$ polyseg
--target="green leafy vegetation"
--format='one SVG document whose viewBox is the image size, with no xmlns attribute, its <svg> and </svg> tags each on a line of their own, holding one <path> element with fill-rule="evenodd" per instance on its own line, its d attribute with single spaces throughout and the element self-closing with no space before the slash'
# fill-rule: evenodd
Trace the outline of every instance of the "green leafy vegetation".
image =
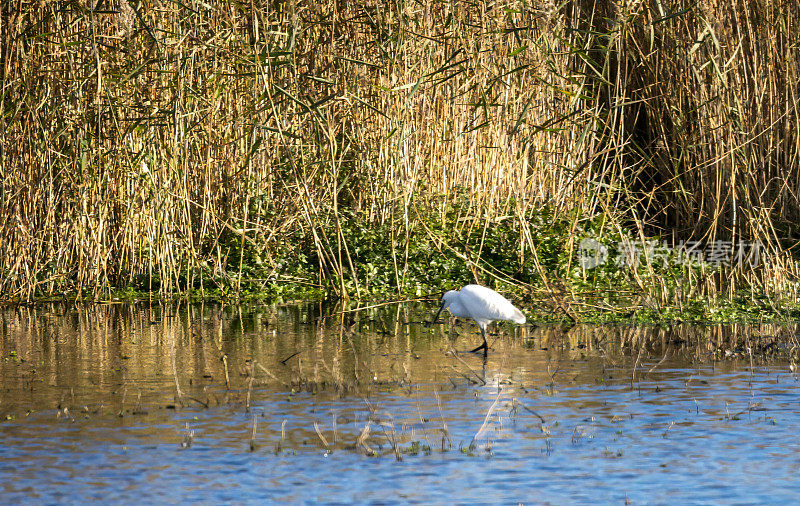
<svg viewBox="0 0 800 506">
<path fill-rule="evenodd" d="M 542 318 L 624 320 L 761 318 L 790 316 L 798 298 L 798 218 L 800 79 L 800 8 L 777 8 L 767 0 L 720 6 L 708 1 L 639 1 L 455 3 L 400 1 L 387 6 L 309 2 L 172 3 L 154 11 L 142 3 L 112 0 L 94 5 L 21 3 L 0 7 L 6 28 L 2 41 L 0 249 L 0 298 L 14 301 L 69 297 L 90 299 L 164 297 L 258 300 L 331 299 L 362 301 L 432 296 L 471 281 L 491 285 L 536 307 Z M 680 245 L 699 240 L 707 253 L 718 243 L 761 245 L 759 263 L 687 258 Z M 584 257 L 590 249 L 603 261 L 589 267 Z"/>
</svg>

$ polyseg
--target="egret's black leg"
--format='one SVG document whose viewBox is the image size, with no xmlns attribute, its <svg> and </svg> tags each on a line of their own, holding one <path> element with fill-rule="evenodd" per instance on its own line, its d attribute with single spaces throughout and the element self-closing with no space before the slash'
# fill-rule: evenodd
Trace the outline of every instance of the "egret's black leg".
<svg viewBox="0 0 800 506">
<path fill-rule="evenodd" d="M 486 356 L 488 352 L 488 346 L 486 338 L 485 329 L 481 327 L 480 329 L 482 335 L 483 341 L 482 345 L 479 346 L 472 350 L 470 350 L 470 353 L 476 353 L 481 350 L 483 350 L 484 357 L 485 356 Z"/>
</svg>

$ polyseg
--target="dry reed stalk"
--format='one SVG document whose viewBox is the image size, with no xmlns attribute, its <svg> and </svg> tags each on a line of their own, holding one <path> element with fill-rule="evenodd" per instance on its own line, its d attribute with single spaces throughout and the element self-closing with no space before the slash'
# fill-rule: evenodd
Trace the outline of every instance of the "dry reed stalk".
<svg viewBox="0 0 800 506">
<path fill-rule="evenodd" d="M 210 283 L 241 293 L 246 244 L 280 277 L 282 255 L 306 240 L 313 246 L 318 279 L 303 282 L 326 285 L 338 297 L 362 297 L 367 281 L 359 278 L 357 253 L 342 229 L 342 211 L 352 212 L 369 224 L 391 223 L 392 262 L 398 294 L 406 288 L 410 237 L 421 225 L 417 208 L 441 209 L 457 201 L 460 215 L 444 237 L 480 230 L 482 239 L 466 257 L 476 279 L 480 280 L 485 233 L 499 217 L 509 216 L 519 228 L 519 259 L 537 257 L 526 220 L 531 211 L 546 205 L 559 214 L 578 209 L 590 216 L 600 212 L 641 239 L 657 230 L 694 239 L 763 242 L 766 251 L 758 269 L 741 263 L 700 283 L 700 292 L 732 294 L 740 286 L 753 286 L 769 294 L 797 296 L 798 263 L 785 251 L 800 213 L 800 88 L 800 52 L 797 38 L 800 7 L 763 0 L 727 2 L 678 0 L 669 4 L 648 0 L 482 4 L 402 1 L 388 5 L 352 3 L 335 8 L 315 2 L 227 4 L 191 0 L 151 9 L 121 0 L 99 4 L 7 2 L 0 7 L 0 55 L 2 111 L 0 118 L 0 295 L 23 298 L 71 292 L 101 298 L 120 285 L 146 286 L 167 295 Z M 667 284 L 651 287 L 636 280 L 659 299 L 671 297 Z"/>
</svg>

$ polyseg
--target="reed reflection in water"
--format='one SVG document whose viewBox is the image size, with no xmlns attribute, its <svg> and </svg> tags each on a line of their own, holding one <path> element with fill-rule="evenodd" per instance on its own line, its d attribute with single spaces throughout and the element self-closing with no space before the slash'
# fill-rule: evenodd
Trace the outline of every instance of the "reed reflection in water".
<svg viewBox="0 0 800 506">
<path fill-rule="evenodd" d="M 213 305 L 114 305 L 52 305 L 0 309 L 0 405 L 4 494 L 12 500 L 73 501 L 116 494 L 123 501 L 138 500 L 146 487 L 154 500 L 201 499 L 244 501 L 255 497 L 292 500 L 473 500 L 468 491 L 481 483 L 490 502 L 538 498 L 542 500 L 717 500 L 725 497 L 757 501 L 788 497 L 800 461 L 793 435 L 797 430 L 797 377 L 792 371 L 797 329 L 778 326 L 676 326 L 669 328 L 575 325 L 498 326 L 488 358 L 453 352 L 471 346 L 479 330 L 471 323 L 426 326 L 433 311 L 426 305 L 387 306 L 354 313 L 323 305 L 242 307 Z M 786 486 L 768 487 L 745 470 L 754 464 L 771 466 Z M 318 484 L 325 495 L 317 496 L 294 484 L 298 477 Z M 170 480 L 181 485 L 151 489 Z M 663 484 L 665 470 L 671 471 L 669 486 Z M 494 472 L 484 473 L 488 457 Z M 236 481 L 222 478 L 236 471 Z"/>
</svg>

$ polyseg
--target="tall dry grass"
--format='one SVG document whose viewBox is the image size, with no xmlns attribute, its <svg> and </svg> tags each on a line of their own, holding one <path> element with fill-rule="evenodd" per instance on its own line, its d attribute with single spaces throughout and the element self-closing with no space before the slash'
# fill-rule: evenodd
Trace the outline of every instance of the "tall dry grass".
<svg viewBox="0 0 800 506">
<path fill-rule="evenodd" d="M 671 238 L 764 242 L 768 254 L 758 270 L 738 266 L 697 281 L 708 294 L 754 284 L 773 294 L 794 289 L 798 264 L 786 253 L 800 217 L 798 165 L 800 8 L 792 1 L 510 1 L 285 2 L 113 1 L 40 2 L 19 0 L 2 4 L 2 77 L 0 242 L 0 294 L 22 298 L 71 291 L 102 296 L 110 287 L 143 282 L 167 295 L 216 277 L 228 277 L 238 287 L 243 259 L 232 257 L 221 238 L 231 235 L 261 250 L 279 278 L 278 254 L 291 240 L 311 240 L 318 255 L 318 278 L 301 282 L 329 281 L 339 296 L 361 296 L 354 252 L 339 222 L 344 207 L 369 223 L 390 223 L 397 283 L 402 288 L 409 233 L 423 228 L 416 210 L 460 199 L 463 215 L 457 227 L 488 227 L 497 216 L 511 216 L 520 222 L 519 255 L 537 254 L 524 222 L 531 210 L 547 206 L 559 212 L 607 213 L 611 222 L 642 237 L 657 232 Z"/>
</svg>

